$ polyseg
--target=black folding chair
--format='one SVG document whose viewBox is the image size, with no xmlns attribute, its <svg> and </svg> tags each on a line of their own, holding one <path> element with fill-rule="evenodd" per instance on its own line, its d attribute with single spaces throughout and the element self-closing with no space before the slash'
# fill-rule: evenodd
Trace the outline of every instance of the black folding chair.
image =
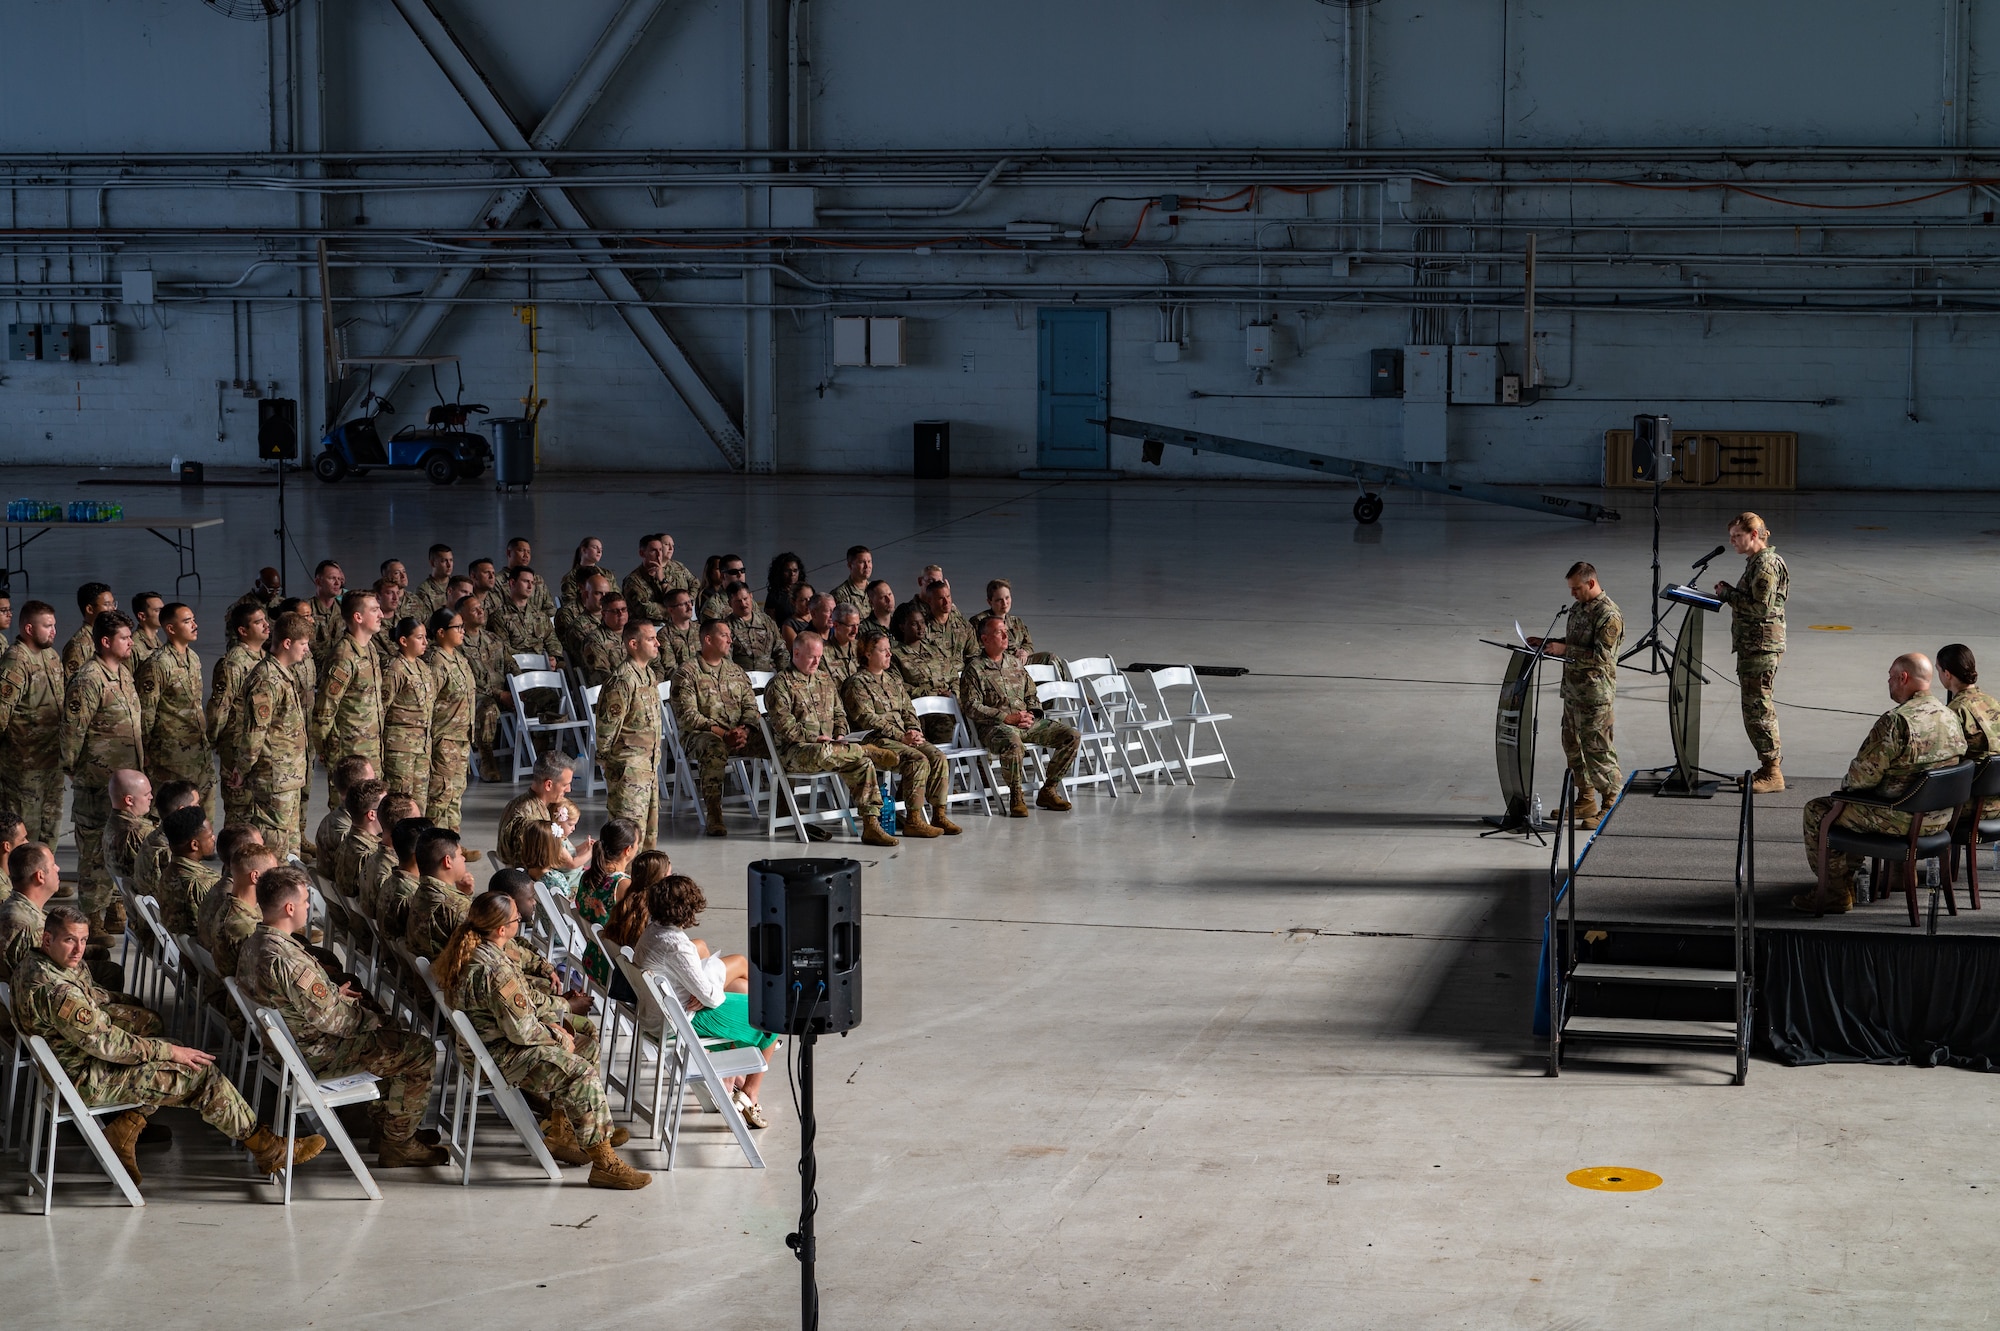
<svg viewBox="0 0 2000 1331">
<path fill-rule="evenodd" d="M 1983 819 L 1978 815 L 1986 799 L 2000 797 L 2000 754 L 1978 760 L 1970 800 L 1960 811 L 1952 827 L 1952 844 L 1945 878 L 1948 901 L 1956 876 L 1960 849 L 1964 848 L 1971 910 L 1979 910 L 1981 906 L 1977 853 L 1981 846 L 2000 842 L 2000 819 Z"/>
<path fill-rule="evenodd" d="M 1930 833 L 1921 832 L 1925 814 L 1957 810 L 1972 794 L 1976 763 L 1967 761 L 1923 772 L 1904 794 L 1891 798 L 1875 790 L 1836 790 L 1820 832 L 1818 894 L 1823 901 L 1827 894 L 1827 867 L 1829 850 L 1866 858 L 1874 863 L 1871 881 L 1879 881 L 1881 864 L 1900 863 L 1911 926 L 1919 925 L 1916 866 L 1921 859 L 1936 857 L 1942 862 L 1951 848 L 1953 833 L 1949 827 Z M 1909 828 L 1906 836 L 1876 833 L 1835 825 L 1840 813 L 1849 805 L 1893 811 L 1908 816 Z M 1957 914 L 1956 901 L 1950 901 L 1950 913 Z"/>
</svg>

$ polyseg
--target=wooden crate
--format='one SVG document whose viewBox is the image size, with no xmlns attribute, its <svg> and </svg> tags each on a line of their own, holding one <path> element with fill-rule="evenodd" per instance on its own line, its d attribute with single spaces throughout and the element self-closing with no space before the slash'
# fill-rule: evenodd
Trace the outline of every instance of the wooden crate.
<svg viewBox="0 0 2000 1331">
<path fill-rule="evenodd" d="M 1674 430 L 1675 468 L 1664 488 L 1791 490 L 1797 489 L 1797 433 L 1785 431 Z M 1605 432 L 1605 486 L 1617 488 L 1648 488 L 1651 482 L 1632 479 L 1632 430 L 1614 429 Z"/>
</svg>

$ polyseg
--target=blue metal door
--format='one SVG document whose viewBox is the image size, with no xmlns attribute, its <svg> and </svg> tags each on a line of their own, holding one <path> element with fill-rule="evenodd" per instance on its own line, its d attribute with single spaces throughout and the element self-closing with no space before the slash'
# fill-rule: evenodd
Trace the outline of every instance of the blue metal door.
<svg viewBox="0 0 2000 1331">
<path fill-rule="evenodd" d="M 1108 442 L 1104 427 L 1087 422 L 1104 419 L 1108 412 L 1108 312 L 1101 309 L 1046 309 L 1039 312 L 1038 403 L 1038 465 L 1043 469 L 1108 469 Z"/>
</svg>

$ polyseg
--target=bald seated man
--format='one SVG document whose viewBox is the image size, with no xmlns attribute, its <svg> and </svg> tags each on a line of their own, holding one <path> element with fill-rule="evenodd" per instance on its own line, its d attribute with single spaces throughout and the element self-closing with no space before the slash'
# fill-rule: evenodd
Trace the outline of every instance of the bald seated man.
<svg viewBox="0 0 2000 1331">
<path fill-rule="evenodd" d="M 1960 762 L 1967 745 L 1958 717 L 1932 695 L 1933 667 L 1929 658 L 1916 652 L 1896 657 L 1887 673 L 1887 692 L 1896 706 L 1878 718 L 1848 768 L 1843 787 L 1852 790 L 1868 789 L 1891 798 L 1904 794 L 1924 771 Z M 1792 898 L 1793 909 L 1813 914 L 1844 913 L 1854 906 L 1854 862 L 1847 854 L 1828 848 L 1825 852 L 1825 887 Z M 1895 811 L 1849 804 L 1844 807 L 1833 825 L 1901 837 L 1909 832 L 1909 816 Z M 1817 875 L 1822 856 L 1822 830 L 1834 801 L 1830 796 L 1809 800 L 1804 808 L 1803 827 L 1808 862 Z M 1925 833 L 1943 830 L 1951 820 L 1952 810 L 1923 815 Z"/>
</svg>

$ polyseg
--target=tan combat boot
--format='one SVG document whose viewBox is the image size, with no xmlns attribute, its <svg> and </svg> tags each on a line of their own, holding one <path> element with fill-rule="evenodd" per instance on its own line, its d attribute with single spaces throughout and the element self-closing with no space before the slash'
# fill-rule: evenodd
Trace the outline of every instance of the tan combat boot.
<svg viewBox="0 0 2000 1331">
<path fill-rule="evenodd" d="M 922 839 L 931 839 L 943 835 L 943 831 L 926 820 L 921 804 L 912 804 L 909 808 L 899 830 L 901 835 L 915 837 Z"/>
<path fill-rule="evenodd" d="M 706 828 L 706 835 L 713 837 L 727 837 L 727 830 L 723 823 L 722 798 L 719 792 L 713 795 L 704 795 L 703 799 Z"/>
<path fill-rule="evenodd" d="M 947 836 L 961 835 L 964 829 L 949 818 L 944 807 L 933 805 L 931 813 L 930 824 Z"/>
<path fill-rule="evenodd" d="M 1749 789 L 1752 794 L 1764 794 L 1783 791 L 1786 787 L 1778 758 L 1775 756 L 1763 762 L 1752 778 Z"/>
<path fill-rule="evenodd" d="M 558 1109 L 553 1112 L 548 1120 L 541 1125 L 545 1144 L 552 1156 L 562 1164 L 576 1166 L 591 1163 L 592 1157 L 578 1142 L 573 1127 L 564 1111 Z"/>
<path fill-rule="evenodd" d="M 461 848 L 462 857 L 468 862 L 477 862 L 483 859 L 483 851 L 473 848 Z"/>
<path fill-rule="evenodd" d="M 864 816 L 860 840 L 862 844 L 877 847 L 896 847 L 899 843 L 897 838 L 889 835 L 882 827 L 878 815 Z"/>
<path fill-rule="evenodd" d="M 1070 811 L 1073 805 L 1063 796 L 1059 783 L 1044 784 L 1036 797 L 1036 807 L 1053 811 Z"/>
<path fill-rule="evenodd" d="M 119 941 L 123 933 L 122 929 L 116 934 L 111 933 L 106 926 L 106 911 L 99 911 L 88 916 L 89 932 L 86 945 L 107 948 Z"/>
<path fill-rule="evenodd" d="M 1596 791 L 1588 788 L 1582 788 L 1577 795 L 1572 811 L 1572 824 L 1581 829 L 1595 829 L 1599 824 L 1600 808 Z"/>
<path fill-rule="evenodd" d="M 274 1174 L 284 1170 L 286 1163 L 286 1140 L 275 1134 L 267 1127 L 261 1125 L 238 1145 L 252 1154 L 255 1169 L 262 1174 Z M 294 1139 L 290 1163 L 295 1166 L 309 1162 L 322 1152 L 326 1144 L 324 1138 L 318 1135 L 304 1135 Z"/>
<path fill-rule="evenodd" d="M 652 1174 L 637 1170 L 619 1157 L 607 1141 L 591 1149 L 587 1157 L 591 1166 L 587 1186 L 615 1190 L 636 1190 L 648 1186 L 652 1180 Z"/>
<path fill-rule="evenodd" d="M 1024 793 L 1018 784 L 1011 789 L 1008 810 L 1008 816 L 1014 818 L 1026 818 L 1030 816 L 1028 804 Z"/>
<path fill-rule="evenodd" d="M 123 936 L 128 926 L 127 915 L 121 900 L 114 898 L 105 913 L 105 930 L 115 937 Z"/>
<path fill-rule="evenodd" d="M 102 1126 L 103 1135 L 121 1164 L 131 1177 L 135 1185 L 143 1181 L 136 1159 L 136 1143 L 147 1122 L 146 1116 L 135 1110 L 128 1110 L 112 1118 Z"/>
<path fill-rule="evenodd" d="M 393 1138 L 385 1135 L 377 1141 L 377 1168 L 424 1168 L 444 1165 L 450 1162 L 450 1152 L 441 1144 L 427 1144 L 414 1135 L 404 1138 Z"/>
</svg>

